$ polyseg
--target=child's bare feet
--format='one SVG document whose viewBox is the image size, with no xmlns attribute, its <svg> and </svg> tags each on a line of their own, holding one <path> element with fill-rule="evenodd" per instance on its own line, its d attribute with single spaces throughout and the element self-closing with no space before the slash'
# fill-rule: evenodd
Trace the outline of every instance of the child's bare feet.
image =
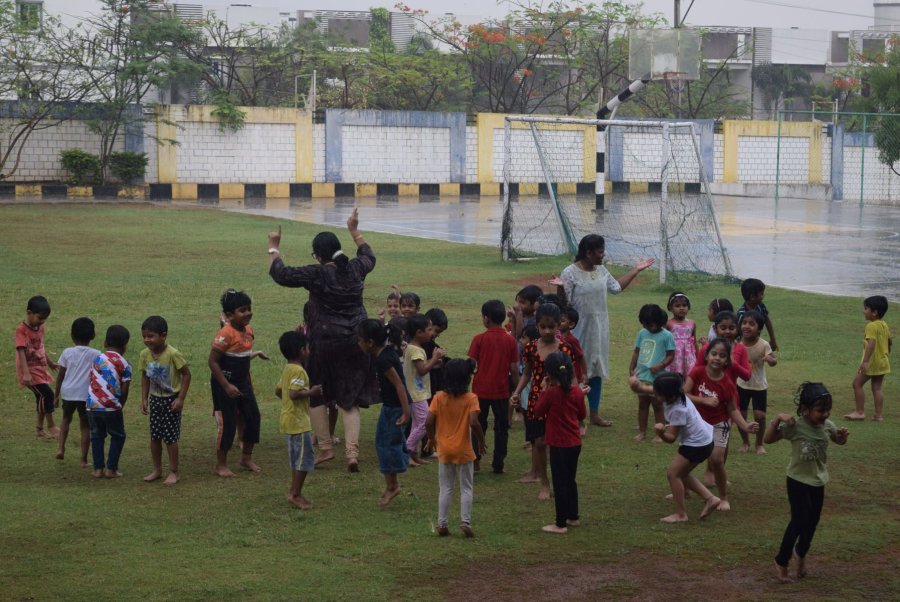
<svg viewBox="0 0 900 602">
<path fill-rule="evenodd" d="M 779 565 L 776 561 L 775 567 L 776 565 L 777 577 L 780 583 L 790 583 L 793 581 L 790 577 L 788 573 L 788 567 Z"/>
<path fill-rule="evenodd" d="M 704 473 L 703 482 L 705 486 L 710 487 L 715 485 L 715 477 L 713 473 L 709 471 Z"/>
<path fill-rule="evenodd" d="M 59 448 L 55 456 L 57 460 L 64 460 L 64 450 Z"/>
<path fill-rule="evenodd" d="M 768 453 L 763 445 L 758 445 L 760 446 L 756 446 L 756 454 L 759 455 L 765 455 Z"/>
<path fill-rule="evenodd" d="M 432 463 L 432 461 L 424 459 L 420 455 L 417 459 L 417 460 L 420 465 L 428 465 Z"/>
<path fill-rule="evenodd" d="M 421 465 L 422 464 L 421 462 L 416 460 L 413 455 L 410 455 L 408 459 L 408 466 L 411 468 L 417 467 Z"/>
<path fill-rule="evenodd" d="M 716 496 L 712 496 L 706 500 L 703 510 L 701 512 L 700 517 L 701 519 L 705 518 L 711 514 L 714 510 L 718 509 L 722 502 L 722 500 Z"/>
<path fill-rule="evenodd" d="M 298 508 L 302 510 L 308 510 L 312 509 L 313 505 L 309 500 L 302 496 L 293 496 L 288 493 L 287 498 L 289 502 Z"/>
<path fill-rule="evenodd" d="M 852 412 L 852 413 L 845 415 L 844 418 L 848 420 L 858 421 L 859 420 L 865 420 L 866 416 L 864 413 L 862 413 Z"/>
<path fill-rule="evenodd" d="M 659 444 L 663 442 L 663 441 L 659 436 L 655 436 L 652 440 L 652 443 L 657 444 Z"/>
<path fill-rule="evenodd" d="M 441 537 L 445 537 L 450 535 L 450 532 L 448 527 L 444 526 L 443 527 L 439 526 L 436 530 L 437 535 Z"/>
<path fill-rule="evenodd" d="M 717 511 L 721 511 L 726 512 L 731 510 L 731 508 L 730 504 L 727 499 L 722 499 L 716 508 Z"/>
<path fill-rule="evenodd" d="M 318 452 L 315 457 L 315 465 L 317 466 L 322 463 L 335 459 L 335 453 L 331 450 L 327 450 Z"/>
<path fill-rule="evenodd" d="M 58 439 L 60 433 L 60 429 L 57 427 L 53 427 L 49 429 L 49 438 L 54 439 Z"/>
<path fill-rule="evenodd" d="M 567 519 L 566 522 L 567 526 L 575 527 L 579 527 L 581 525 L 580 520 L 576 519 Z"/>
<path fill-rule="evenodd" d="M 588 431 L 588 425 L 583 423 L 579 425 L 579 430 L 581 437 L 585 437 Z"/>
<path fill-rule="evenodd" d="M 685 514 L 677 514 L 673 513 L 660 519 L 660 522 L 671 524 L 688 521 L 688 516 Z"/>
<path fill-rule="evenodd" d="M 97 469 L 93 470 L 92 475 L 95 478 L 101 478 L 104 476 L 103 471 L 102 469 Z"/>
<path fill-rule="evenodd" d="M 547 501 L 551 499 L 551 493 L 548 487 L 544 486 L 541 490 L 538 495 L 538 500 Z"/>
<path fill-rule="evenodd" d="M 464 534 L 466 538 L 471 538 L 475 537 L 475 534 L 473 530 L 469 525 L 463 524 L 459 527 Z"/>
<path fill-rule="evenodd" d="M 256 464 L 251 458 L 242 458 L 239 465 L 246 469 L 255 473 L 261 473 L 261 467 Z"/>
<path fill-rule="evenodd" d="M 80 462 L 80 467 L 83 468 L 88 468 L 90 465 L 86 459 L 82 459 Z"/>
<path fill-rule="evenodd" d="M 739 450 L 740 453 L 745 453 L 749 452 L 750 447 L 749 443 L 746 443 L 742 444 Z"/>
<path fill-rule="evenodd" d="M 539 478 L 531 472 L 528 472 L 521 478 L 514 482 L 518 483 L 526 484 L 539 482 Z"/>
<path fill-rule="evenodd" d="M 36 438 L 40 439 L 44 439 L 48 438 L 47 432 L 42 429 L 36 429 L 35 434 Z"/>
<path fill-rule="evenodd" d="M 117 470 L 106 469 L 104 476 L 108 479 L 122 478 L 123 474 Z"/>
<path fill-rule="evenodd" d="M 176 484 L 179 480 L 178 473 L 176 472 L 170 472 L 167 477 L 164 481 L 163 484 L 167 486 L 171 486 Z"/>
<path fill-rule="evenodd" d="M 797 562 L 797 571 L 796 575 L 798 580 L 807 577 L 807 571 L 805 567 L 805 558 L 801 558 L 794 553 L 794 557 Z"/>
<path fill-rule="evenodd" d="M 156 470 L 154 470 L 142 479 L 146 482 L 152 482 L 161 478 L 161 472 Z"/>
<path fill-rule="evenodd" d="M 379 506 L 384 507 L 390 504 L 391 501 L 400 494 L 400 488 L 398 487 L 394 489 L 386 489 L 382 495 L 379 501 Z"/>
<path fill-rule="evenodd" d="M 639 432 L 638 434 L 634 436 L 633 441 L 638 442 L 642 442 L 645 438 L 645 433 L 643 432 Z"/>
<path fill-rule="evenodd" d="M 882 416 L 875 416 L 874 415 L 873 420 L 877 422 L 882 422 L 884 421 L 884 417 Z"/>
<path fill-rule="evenodd" d="M 549 524 L 542 527 L 542 531 L 544 532 L 558 534 L 563 534 L 567 533 L 567 527 L 559 527 L 554 524 Z"/>
<path fill-rule="evenodd" d="M 225 466 L 216 466 L 214 470 L 214 474 L 218 475 L 220 477 L 227 478 L 231 478 L 236 476 L 232 471 Z"/>
</svg>

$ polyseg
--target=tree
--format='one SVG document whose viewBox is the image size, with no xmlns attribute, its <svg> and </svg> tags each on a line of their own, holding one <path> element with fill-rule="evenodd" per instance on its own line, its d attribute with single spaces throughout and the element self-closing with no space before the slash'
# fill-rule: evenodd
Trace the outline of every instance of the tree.
<svg viewBox="0 0 900 602">
<path fill-rule="evenodd" d="M 800 98 L 808 99 L 812 90 L 810 74 L 800 66 L 784 64 L 764 64 L 753 67 L 752 78 L 753 83 L 762 94 L 765 108 L 774 119 L 775 112 L 785 101 Z"/>
<path fill-rule="evenodd" d="M 870 90 L 868 101 L 870 110 L 885 114 L 874 124 L 875 143 L 879 150 L 879 160 L 893 171 L 896 175 L 900 176 L 896 166 L 900 158 L 900 86 L 900 37 L 895 37 L 888 42 L 888 49 L 884 56 L 884 61 L 879 64 L 873 64 L 867 69 L 865 74 Z"/>
</svg>

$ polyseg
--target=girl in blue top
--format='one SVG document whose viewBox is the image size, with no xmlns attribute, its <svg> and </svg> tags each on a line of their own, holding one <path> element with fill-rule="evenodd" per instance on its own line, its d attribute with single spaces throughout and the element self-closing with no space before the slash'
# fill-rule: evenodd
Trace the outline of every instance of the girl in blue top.
<svg viewBox="0 0 900 602">
<path fill-rule="evenodd" d="M 639 442 L 645 439 L 650 406 L 653 407 L 655 423 L 664 422 L 663 406 L 652 393 L 652 384 L 658 375 L 662 372 L 674 361 L 676 345 L 673 334 L 665 328 L 668 321 L 667 313 L 659 305 L 647 304 L 640 309 L 638 317 L 642 327 L 635 339 L 635 346 L 629 369 L 631 388 L 638 396 L 638 433 L 633 440 Z M 663 441 L 657 436 L 653 439 L 656 444 Z"/>
</svg>

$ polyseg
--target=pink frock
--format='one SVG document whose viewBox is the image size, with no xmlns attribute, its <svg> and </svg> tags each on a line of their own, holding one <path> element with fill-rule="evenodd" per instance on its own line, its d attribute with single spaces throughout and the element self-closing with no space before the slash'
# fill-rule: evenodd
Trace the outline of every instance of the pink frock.
<svg viewBox="0 0 900 602">
<path fill-rule="evenodd" d="M 685 320 L 681 322 L 670 320 L 667 324 L 667 328 L 673 334 L 675 341 L 675 356 L 670 368 L 671 371 L 679 373 L 686 377 L 696 362 L 696 351 L 694 331 L 695 327 L 695 323 L 691 320 Z"/>
</svg>

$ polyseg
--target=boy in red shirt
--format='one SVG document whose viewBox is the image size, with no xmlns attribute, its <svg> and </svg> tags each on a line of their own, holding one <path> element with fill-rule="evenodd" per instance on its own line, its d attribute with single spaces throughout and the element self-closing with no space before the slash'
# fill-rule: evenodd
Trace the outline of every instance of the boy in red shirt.
<svg viewBox="0 0 900 602">
<path fill-rule="evenodd" d="M 16 374 L 20 386 L 28 388 L 35 396 L 36 408 L 36 437 L 57 439 L 59 431 L 53 419 L 55 401 L 53 389 L 48 385 L 53 381 L 47 369 L 58 370 L 57 364 L 47 357 L 44 347 L 44 325 L 51 311 L 49 303 L 44 296 L 33 296 L 27 303 L 25 320 L 19 324 L 15 332 L 16 362 Z M 43 429 L 46 420 L 47 430 Z"/>
<path fill-rule="evenodd" d="M 518 351 L 516 339 L 504 330 L 502 325 L 507 312 L 501 300 L 489 300 L 482 305 L 482 315 L 485 331 L 473 338 L 467 355 L 478 363 L 472 386 L 472 392 L 478 397 L 480 409 L 479 422 L 483 431 L 487 433 L 488 412 L 492 411 L 494 415 L 494 447 L 492 469 L 495 474 L 504 473 L 504 463 L 507 452 L 509 424 L 509 397 L 518 380 Z M 480 457 L 476 448 L 477 457 L 474 468 L 479 469 Z"/>
</svg>

